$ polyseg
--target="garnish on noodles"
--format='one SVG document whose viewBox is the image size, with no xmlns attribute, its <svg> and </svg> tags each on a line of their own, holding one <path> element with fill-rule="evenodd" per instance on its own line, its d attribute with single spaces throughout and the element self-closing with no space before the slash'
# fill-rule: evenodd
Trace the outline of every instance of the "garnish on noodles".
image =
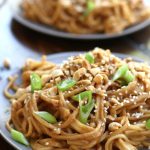
<svg viewBox="0 0 150 150">
<path fill-rule="evenodd" d="M 16 76 L 9 77 L 9 82 L 4 92 L 6 96 L 11 101 L 11 116 L 7 123 L 7 128 L 11 133 L 14 140 L 25 145 L 31 145 L 32 149 L 37 150 L 48 150 L 52 149 L 61 150 L 115 150 L 128 150 L 126 149 L 135 150 L 141 147 L 150 147 L 150 87 L 150 68 L 146 63 L 136 62 L 130 58 L 121 59 L 115 56 L 108 50 L 105 51 L 99 48 L 95 48 L 94 50 L 88 53 L 70 57 L 69 59 L 60 65 L 52 63 L 46 60 L 46 57 L 42 57 L 42 61 L 28 59 L 21 72 L 22 82 L 16 86 Z M 14 91 L 14 94 L 10 93 L 10 89 Z"/>
</svg>

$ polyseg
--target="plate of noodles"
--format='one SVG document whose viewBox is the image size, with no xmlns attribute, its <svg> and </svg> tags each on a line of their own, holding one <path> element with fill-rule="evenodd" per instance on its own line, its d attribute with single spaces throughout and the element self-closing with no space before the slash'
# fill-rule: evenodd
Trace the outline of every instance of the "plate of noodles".
<svg viewBox="0 0 150 150">
<path fill-rule="evenodd" d="M 106 39 L 118 37 L 130 34 L 146 27 L 150 25 L 150 5 L 149 0 L 54 0 L 16 0 L 12 2 L 14 17 L 15 21 L 16 20 L 20 23 L 29 28 L 46 34 L 64 38 L 77 39 Z"/>
<path fill-rule="evenodd" d="M 84 54 L 74 53 L 68 53 L 52 55 L 47 58 L 44 55 L 41 60 L 28 59 L 21 70 L 16 72 L 16 70 L 6 81 L 6 77 L 1 83 L 0 90 L 1 94 L 0 103 L 1 104 L 0 115 L 1 124 L 0 125 L 0 132 L 5 139 L 16 148 L 22 150 L 27 150 L 31 149 L 36 150 L 118 150 L 135 150 L 143 148 L 149 148 L 150 144 L 150 67 L 148 64 L 134 60 L 123 55 L 114 55 L 108 50 L 104 50 L 96 47 L 95 49 Z M 17 77 L 14 73 L 18 73 Z"/>
</svg>

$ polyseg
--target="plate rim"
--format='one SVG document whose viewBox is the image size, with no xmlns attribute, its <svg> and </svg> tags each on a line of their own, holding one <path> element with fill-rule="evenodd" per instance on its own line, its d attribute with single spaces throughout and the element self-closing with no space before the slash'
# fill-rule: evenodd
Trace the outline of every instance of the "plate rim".
<svg viewBox="0 0 150 150">
<path fill-rule="evenodd" d="M 62 52 L 53 54 L 47 55 L 47 58 L 50 62 L 52 59 L 56 59 L 57 57 L 57 60 L 60 56 L 62 58 L 61 62 L 62 62 L 67 59 L 68 59 L 68 57 L 77 55 L 87 53 L 84 51 L 77 51 L 73 52 Z M 9 144 L 13 147 L 18 150 L 22 150 L 21 146 L 22 147 L 23 146 L 25 150 L 31 150 L 31 147 L 25 147 L 22 145 L 18 143 L 17 143 L 10 138 L 12 137 L 8 137 L 6 134 L 7 129 L 6 131 L 3 131 L 1 128 L 1 124 L 0 126 L 0 136 Z M 131 56 L 126 54 L 118 53 L 111 53 L 117 57 L 121 58 L 121 59 L 129 57 L 131 57 Z M 14 69 L 10 71 L 12 72 L 8 74 L 13 74 L 19 71 L 21 69 L 19 68 L 18 69 Z M 1 84 L 4 84 L 6 82 L 7 78 L 9 75 L 6 77 L 5 77 L 1 80 Z M 134 60 L 138 61 L 142 61 L 142 60 L 136 57 L 132 57 Z M 40 55 L 37 59 L 36 57 L 37 60 L 41 58 Z M 4 91 L 0 91 L 2 94 L 3 92 Z M 8 100 L 6 103 L 9 102 Z M 9 105 L 10 107 L 10 102 Z M 1 87 L 0 89 L 2 89 Z M 1 101 L 3 101 L 2 99 Z M 5 128 L 6 130 L 6 127 Z"/>
<path fill-rule="evenodd" d="M 16 3 L 14 4 L 10 4 L 10 5 L 13 15 L 14 20 L 18 22 L 24 26 L 28 28 L 37 32 L 52 36 L 56 37 L 65 38 L 63 39 L 84 40 L 99 40 L 112 39 L 125 36 L 141 30 L 149 26 L 150 26 L 150 18 L 147 19 L 142 22 L 136 24 L 126 29 L 119 33 L 113 34 L 103 34 L 99 33 L 95 34 L 75 34 L 61 31 L 61 30 L 53 28 L 53 27 L 46 25 L 38 23 L 36 23 L 27 19 L 23 17 L 22 12 L 22 11 L 19 5 L 20 5 L 21 0 L 16 0 Z"/>
</svg>

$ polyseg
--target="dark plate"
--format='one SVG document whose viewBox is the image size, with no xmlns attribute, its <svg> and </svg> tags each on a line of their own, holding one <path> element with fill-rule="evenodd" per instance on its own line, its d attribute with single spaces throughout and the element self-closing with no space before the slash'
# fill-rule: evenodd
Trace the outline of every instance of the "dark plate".
<svg viewBox="0 0 150 150">
<path fill-rule="evenodd" d="M 0 133 L 8 143 L 9 143 L 14 147 L 19 150 L 31 150 L 31 148 L 27 147 L 24 146 L 16 142 L 11 139 L 10 134 L 6 128 L 6 126 L 5 125 L 10 115 L 10 114 L 9 110 L 8 112 L 6 111 L 10 108 L 10 104 L 8 100 L 3 94 L 4 87 L 6 87 L 7 83 L 7 77 L 14 74 L 19 73 L 20 69 L 18 67 L 16 63 L 16 69 L 15 69 L 8 71 L 3 72 L 3 77 L 2 81 L 0 81 L 0 112 Z M 59 64 L 63 61 L 67 59 L 68 57 L 78 55 L 80 53 L 84 53 L 82 52 L 67 52 L 65 53 L 61 53 L 50 55 L 47 57 L 48 60 L 53 62 Z M 115 53 L 115 55 L 121 58 L 130 57 L 127 55 L 119 54 Z M 136 59 L 136 60 L 140 61 L 137 59 Z"/>
<path fill-rule="evenodd" d="M 24 18 L 22 14 L 22 11 L 19 6 L 21 0 L 15 0 L 12 5 L 14 17 L 14 19 L 23 25 L 29 28 L 34 30 L 45 34 L 54 36 L 64 38 L 70 39 L 87 40 L 93 40 L 104 39 L 108 39 L 115 38 L 127 35 L 133 33 L 146 27 L 150 25 L 150 19 L 144 21 L 140 23 L 126 29 L 120 33 L 112 34 L 103 34 L 99 33 L 95 34 L 74 34 L 61 31 L 56 29 L 52 27 L 37 23 L 35 23 Z M 145 0 L 146 4 L 147 3 L 149 2 Z"/>
</svg>

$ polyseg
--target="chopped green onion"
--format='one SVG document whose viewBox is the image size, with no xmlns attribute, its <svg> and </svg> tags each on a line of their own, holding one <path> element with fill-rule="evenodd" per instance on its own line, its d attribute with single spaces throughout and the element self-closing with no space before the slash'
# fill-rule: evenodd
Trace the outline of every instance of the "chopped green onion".
<svg viewBox="0 0 150 150">
<path fill-rule="evenodd" d="M 91 0 L 87 0 L 87 5 L 86 9 L 84 13 L 84 16 L 88 16 L 93 10 L 95 7 L 95 5 L 93 1 Z"/>
<path fill-rule="evenodd" d="M 92 99 L 92 91 L 86 91 L 84 92 L 83 92 L 72 97 L 73 99 L 74 100 L 79 102 L 80 97 L 82 101 L 84 98 L 91 99 Z"/>
<path fill-rule="evenodd" d="M 116 72 L 113 77 L 112 80 L 115 81 L 123 77 L 128 70 L 128 67 L 126 63 L 125 65 L 121 66 Z"/>
<path fill-rule="evenodd" d="M 24 135 L 20 132 L 16 130 L 12 129 L 10 130 L 12 131 L 10 131 L 12 139 L 16 141 L 17 142 L 18 142 L 27 146 L 29 146 L 29 144 L 27 140 Z"/>
<path fill-rule="evenodd" d="M 36 90 L 41 90 L 42 88 L 42 83 L 41 79 L 39 75 L 35 73 L 32 73 L 30 76 L 31 87 L 31 91 L 34 92 Z"/>
<path fill-rule="evenodd" d="M 58 84 L 57 86 L 59 90 L 64 92 L 64 91 L 68 90 L 76 84 L 76 81 L 73 79 L 68 79 L 66 80 L 65 80 Z"/>
<path fill-rule="evenodd" d="M 39 112 L 34 112 L 35 114 L 39 116 L 43 119 L 49 123 L 52 123 L 53 124 L 57 122 L 56 118 L 54 118 L 56 117 L 52 115 L 48 112 L 44 111 L 37 111 Z"/>
<path fill-rule="evenodd" d="M 94 100 L 93 99 L 89 100 L 87 104 L 83 106 L 82 104 L 82 100 L 80 98 L 79 103 L 79 110 L 80 108 L 79 118 L 80 122 L 84 123 L 85 125 L 87 123 L 88 119 L 89 116 L 91 112 L 94 107 Z"/>
<path fill-rule="evenodd" d="M 79 118 L 80 122 L 85 123 L 83 124 L 87 123 L 88 118 L 91 112 L 94 107 L 94 100 L 92 98 L 92 91 L 83 91 L 85 92 L 81 92 L 81 93 L 76 95 L 72 97 L 74 100 L 79 102 L 79 111 L 80 109 L 79 114 Z M 83 101 L 86 97 L 87 103 L 88 104 L 83 105 L 84 101 Z"/>
<path fill-rule="evenodd" d="M 128 83 L 132 82 L 135 78 L 131 72 L 131 71 L 128 70 L 124 76 L 123 78 L 124 78 L 127 83 Z"/>
<path fill-rule="evenodd" d="M 94 62 L 94 56 L 93 58 L 92 54 L 88 53 L 86 53 L 85 57 L 87 61 L 91 64 L 95 63 Z"/>
<path fill-rule="evenodd" d="M 122 66 L 117 70 L 112 79 L 114 81 L 118 80 L 119 81 L 121 85 L 127 85 L 135 79 L 134 75 L 132 74 L 127 65 L 128 64 L 126 64 Z"/>
<path fill-rule="evenodd" d="M 146 128 L 149 129 L 150 129 L 150 120 L 149 118 L 146 122 Z"/>
</svg>

